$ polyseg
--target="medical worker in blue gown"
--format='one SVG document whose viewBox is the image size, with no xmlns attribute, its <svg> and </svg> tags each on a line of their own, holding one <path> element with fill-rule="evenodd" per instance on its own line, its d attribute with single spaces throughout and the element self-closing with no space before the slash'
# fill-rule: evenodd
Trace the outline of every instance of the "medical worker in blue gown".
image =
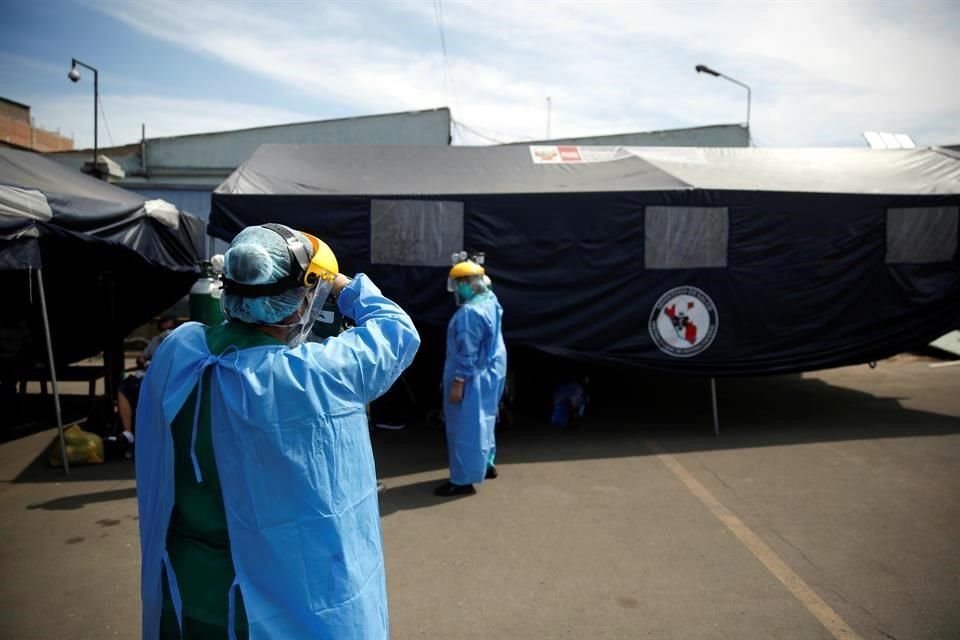
<svg viewBox="0 0 960 640">
<path fill-rule="evenodd" d="M 450 474 L 449 481 L 434 490 L 439 497 L 476 494 L 473 485 L 498 476 L 495 464 L 495 427 L 498 409 L 505 385 L 507 358 L 501 331 L 502 309 L 489 284 L 481 265 L 467 260 L 454 265 L 449 274 L 448 287 L 454 294 L 459 305 L 448 326 L 445 363 L 443 377 L 444 407 Z"/>
<path fill-rule="evenodd" d="M 376 478 L 364 406 L 386 391 L 413 359 L 420 339 L 409 317 L 362 274 L 351 280 L 339 274 L 336 258 L 325 244 L 310 235 L 272 224 L 247 228 L 237 235 L 226 254 L 222 305 L 228 322 L 209 327 L 194 322 L 179 327 L 161 344 L 143 381 L 137 420 L 142 455 L 136 459 L 142 559 L 142 638 L 286 640 L 290 639 L 387 640 L 389 633 Z M 304 342 L 327 296 L 335 298 L 340 309 L 357 326 L 322 343 Z"/>
</svg>

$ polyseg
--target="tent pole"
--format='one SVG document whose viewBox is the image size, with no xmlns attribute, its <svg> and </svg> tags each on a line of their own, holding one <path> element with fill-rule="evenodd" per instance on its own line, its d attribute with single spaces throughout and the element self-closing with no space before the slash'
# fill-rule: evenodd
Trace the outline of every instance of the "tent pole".
<svg viewBox="0 0 960 640">
<path fill-rule="evenodd" d="M 106 398 L 115 402 L 123 375 L 125 363 L 124 338 L 114 339 L 105 339 L 103 358 L 106 371 L 105 392 Z M 111 326 L 117 327 L 119 317 L 115 273 L 108 272 L 103 275 L 106 280 L 109 301 L 108 303 Z"/>
<path fill-rule="evenodd" d="M 61 410 L 61 406 L 58 385 L 55 369 L 52 341 L 42 273 L 42 268 L 37 268 L 39 292 L 43 317 L 50 373 L 53 390 L 55 409 L 65 475 L 69 473 L 69 465 L 65 441 Z"/>
<path fill-rule="evenodd" d="M 719 436 L 719 426 L 718 407 L 717 400 L 716 381 L 714 377 L 711 377 L 711 390 L 712 400 L 713 420 L 714 432 L 715 436 Z"/>
</svg>

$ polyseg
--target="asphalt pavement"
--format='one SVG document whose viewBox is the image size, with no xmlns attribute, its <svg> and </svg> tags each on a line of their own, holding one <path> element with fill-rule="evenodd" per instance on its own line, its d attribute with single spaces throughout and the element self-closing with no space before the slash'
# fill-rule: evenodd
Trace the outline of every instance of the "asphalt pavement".
<svg viewBox="0 0 960 640">
<path fill-rule="evenodd" d="M 430 490 L 447 478 L 442 433 L 424 428 L 374 434 L 378 472 L 388 488 L 381 502 L 393 638 L 457 639 L 805 639 L 948 640 L 960 636 L 960 367 L 931 368 L 925 359 L 898 357 L 878 364 L 774 378 L 719 380 L 720 435 L 714 437 L 707 381 L 643 376 L 621 381 L 630 401 L 616 403 L 599 391 L 585 421 L 577 430 L 555 430 L 539 416 L 518 416 L 515 426 L 498 434 L 498 479 L 483 483 L 475 496 L 452 499 L 435 498 Z M 75 468 L 69 478 L 43 464 L 41 453 L 54 434 L 47 429 L 0 444 L 0 638 L 136 638 L 139 625 L 137 513 L 132 465 L 122 462 Z"/>
</svg>

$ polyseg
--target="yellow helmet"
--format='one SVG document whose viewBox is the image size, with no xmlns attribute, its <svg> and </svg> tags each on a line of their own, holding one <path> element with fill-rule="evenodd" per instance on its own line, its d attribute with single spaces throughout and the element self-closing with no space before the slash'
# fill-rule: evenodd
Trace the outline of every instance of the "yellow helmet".
<svg viewBox="0 0 960 640">
<path fill-rule="evenodd" d="M 455 293 L 457 280 L 460 279 L 475 276 L 483 276 L 485 273 L 484 268 L 479 264 L 470 260 L 465 260 L 455 264 L 448 273 L 447 290 Z"/>
<path fill-rule="evenodd" d="M 472 276 L 481 276 L 485 274 L 484 268 L 480 265 L 470 260 L 466 260 L 458 263 L 453 266 L 449 273 L 449 279 L 457 279 Z"/>
</svg>

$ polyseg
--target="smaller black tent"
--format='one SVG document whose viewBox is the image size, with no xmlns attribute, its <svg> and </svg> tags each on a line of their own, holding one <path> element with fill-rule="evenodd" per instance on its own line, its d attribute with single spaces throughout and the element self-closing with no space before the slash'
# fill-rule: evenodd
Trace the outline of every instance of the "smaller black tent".
<svg viewBox="0 0 960 640">
<path fill-rule="evenodd" d="M 0 373 L 6 380 L 16 376 L 20 370 L 51 359 L 43 326 L 48 320 L 56 368 L 102 351 L 114 352 L 111 389 L 119 376 L 118 365 L 122 363 L 122 341 L 132 330 L 183 297 L 196 278 L 198 261 L 203 257 L 204 223 L 161 200 L 148 201 L 135 194 L 64 167 L 37 154 L 0 147 L 0 276 L 4 305 L 0 328 Z"/>
</svg>

